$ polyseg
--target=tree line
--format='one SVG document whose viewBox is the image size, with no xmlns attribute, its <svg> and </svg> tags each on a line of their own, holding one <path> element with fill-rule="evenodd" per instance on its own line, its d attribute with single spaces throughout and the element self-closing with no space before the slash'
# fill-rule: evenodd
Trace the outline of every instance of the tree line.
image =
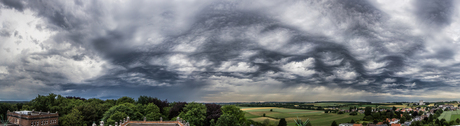
<svg viewBox="0 0 460 126">
<path fill-rule="evenodd" d="M 111 125 L 129 116 L 131 120 L 143 120 L 145 116 L 148 121 L 157 121 L 161 118 L 166 121 L 170 120 L 172 121 L 179 117 L 188 122 L 193 126 L 212 126 L 216 125 L 221 126 L 244 126 L 254 124 L 252 125 L 260 126 L 264 124 L 248 120 L 244 116 L 244 112 L 234 105 L 227 105 L 223 106 L 216 104 L 206 104 L 193 102 L 189 103 L 185 102 L 170 102 L 153 97 L 147 96 L 141 96 L 136 100 L 127 96 L 116 99 L 111 99 L 103 100 L 95 98 L 86 99 L 75 97 L 64 97 L 60 95 L 52 94 L 47 95 L 39 95 L 34 99 L 26 103 L 0 103 L 0 111 L 1 115 L 6 116 L 7 110 L 13 111 L 22 110 L 29 110 L 57 112 L 59 113 L 59 125 L 72 125 L 91 126 L 94 122 L 98 123 L 102 120 L 107 125 Z"/>
</svg>

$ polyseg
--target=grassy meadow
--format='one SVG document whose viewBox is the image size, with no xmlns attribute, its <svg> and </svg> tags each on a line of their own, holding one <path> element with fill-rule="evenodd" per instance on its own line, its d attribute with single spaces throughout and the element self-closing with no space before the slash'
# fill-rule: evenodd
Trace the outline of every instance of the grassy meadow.
<svg viewBox="0 0 460 126">
<path fill-rule="evenodd" d="M 289 126 L 294 126 L 295 124 L 294 119 L 299 118 L 303 120 L 309 119 L 312 125 L 317 126 L 326 126 L 331 125 L 332 121 L 334 121 L 334 120 L 338 123 L 343 123 L 348 122 L 352 119 L 357 120 L 362 119 L 364 115 L 358 115 L 354 116 L 348 115 L 348 113 L 343 114 L 329 113 L 324 113 L 324 111 L 320 110 L 310 110 L 296 109 L 292 109 L 272 107 L 240 107 L 245 113 L 245 117 L 252 120 L 260 122 L 262 122 L 266 119 L 268 119 L 273 123 L 278 124 L 279 119 L 284 118 L 285 118 L 288 123 Z M 265 112 L 266 117 L 262 117 Z M 269 109 L 273 109 L 272 113 Z"/>
<path fill-rule="evenodd" d="M 455 119 L 460 118 L 460 110 L 456 110 L 458 111 L 444 111 L 438 118 L 439 120 L 440 118 L 440 120 L 444 118 L 445 120 L 449 122 L 451 120 L 457 120 Z"/>
</svg>

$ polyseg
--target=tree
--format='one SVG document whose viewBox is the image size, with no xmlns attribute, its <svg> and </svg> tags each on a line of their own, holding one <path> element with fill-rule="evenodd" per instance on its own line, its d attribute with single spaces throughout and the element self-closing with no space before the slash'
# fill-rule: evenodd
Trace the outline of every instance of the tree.
<svg viewBox="0 0 460 126">
<path fill-rule="evenodd" d="M 414 117 L 418 116 L 418 112 L 416 111 L 415 110 L 412 114 L 412 117 Z"/>
<path fill-rule="evenodd" d="M 351 123 L 355 123 L 355 121 L 353 119 L 349 122 Z"/>
<path fill-rule="evenodd" d="M 93 122 L 98 121 L 103 117 L 104 112 L 108 110 L 108 108 L 103 107 L 101 103 L 95 102 L 91 102 L 89 103 L 85 103 L 79 106 L 75 107 L 77 109 L 80 111 L 82 116 L 83 116 L 83 120 L 86 125 L 90 126 Z"/>
<path fill-rule="evenodd" d="M 404 116 L 400 118 L 400 123 L 404 123 L 406 120 L 406 118 Z"/>
<path fill-rule="evenodd" d="M 237 118 L 238 118 L 240 124 L 244 124 L 242 123 L 246 122 L 246 118 L 243 116 L 245 115 L 244 111 L 241 110 L 237 107 L 233 105 L 225 105 L 227 106 L 223 106 L 221 109 L 223 113 L 223 114 L 227 114 L 235 116 Z"/>
<path fill-rule="evenodd" d="M 263 122 L 264 125 L 266 126 L 270 126 L 270 120 L 269 119 L 265 119 Z"/>
<path fill-rule="evenodd" d="M 127 114 L 123 112 L 118 111 L 116 112 L 110 116 L 107 120 L 107 124 L 114 124 L 115 122 L 119 122 L 117 121 L 124 119 L 122 118 L 127 118 L 128 116 Z"/>
<path fill-rule="evenodd" d="M 147 120 L 151 120 L 153 121 L 160 120 L 158 119 L 162 116 L 161 115 L 159 107 L 152 103 L 148 103 L 150 104 L 146 105 L 145 110 L 144 109 L 145 113 L 144 114 L 147 119 Z"/>
<path fill-rule="evenodd" d="M 279 122 L 278 126 L 287 126 L 287 122 L 286 122 L 285 118 L 281 118 Z"/>
<path fill-rule="evenodd" d="M 222 115 L 221 106 L 216 104 L 205 104 L 206 108 L 207 108 L 206 115 L 206 121 L 205 126 L 209 126 L 210 125 L 210 121 L 212 120 L 217 121 L 220 116 Z M 216 123 L 215 121 L 214 123 Z"/>
<path fill-rule="evenodd" d="M 325 110 L 324 113 L 328 113 L 328 110 Z"/>
<path fill-rule="evenodd" d="M 396 111 L 397 109 L 394 105 L 392 109 L 394 111 Z"/>
<path fill-rule="evenodd" d="M 119 105 L 119 104 L 128 103 L 133 103 L 131 104 L 135 103 L 135 100 L 134 99 L 130 97 L 125 96 L 123 97 L 122 97 L 118 99 L 116 104 Z"/>
<path fill-rule="evenodd" d="M 137 111 L 137 107 L 134 105 L 130 103 L 125 103 L 123 104 L 117 105 L 112 107 L 103 114 L 103 116 L 102 120 L 106 121 L 107 123 L 107 125 L 113 125 L 113 123 L 111 123 L 107 120 L 114 114 L 117 112 L 122 112 L 126 114 L 128 116 L 133 117 Z M 118 120 L 112 120 L 115 121 L 120 121 Z"/>
<path fill-rule="evenodd" d="M 380 119 L 380 113 L 373 113 L 372 116 L 374 119 Z"/>
<path fill-rule="evenodd" d="M 226 113 L 225 113 L 221 115 L 218 119 L 216 123 L 217 126 L 239 126 L 241 125 L 238 118 L 236 116 Z"/>
<path fill-rule="evenodd" d="M 179 118 L 180 117 L 185 120 L 189 122 L 192 126 L 200 126 L 204 125 L 204 121 L 206 120 L 206 106 L 202 104 L 193 102 L 188 104 L 183 108 L 184 110 L 179 114 Z"/>
<path fill-rule="evenodd" d="M 364 120 L 369 121 L 373 120 L 374 119 L 370 114 L 369 116 L 365 116 L 364 119 Z"/>
<path fill-rule="evenodd" d="M 372 113 L 372 108 L 369 106 L 368 105 L 365 109 L 365 113 L 364 111 L 365 116 L 371 115 Z"/>
<path fill-rule="evenodd" d="M 435 123 L 439 125 L 440 125 L 440 120 L 438 119 L 436 119 Z"/>
<path fill-rule="evenodd" d="M 434 115 L 431 114 L 429 117 L 428 122 L 433 122 L 434 118 Z"/>
<path fill-rule="evenodd" d="M 263 113 L 263 117 L 267 116 L 265 114 L 265 113 Z"/>
<path fill-rule="evenodd" d="M 59 123 L 60 125 L 73 126 L 81 126 L 85 124 L 83 120 L 83 116 L 82 116 L 80 111 L 77 109 L 72 109 L 71 113 L 70 113 L 59 118 Z"/>
<path fill-rule="evenodd" d="M 367 126 L 368 123 L 367 122 L 363 122 L 362 125 L 363 126 Z"/>
<path fill-rule="evenodd" d="M 457 123 L 460 123 L 460 119 L 458 117 L 456 120 Z"/>
<path fill-rule="evenodd" d="M 160 109 L 160 113 L 166 113 L 163 111 L 165 107 L 169 107 L 169 102 L 168 104 L 167 100 L 163 100 L 163 101 L 155 97 L 154 99 L 154 97 L 146 96 L 140 96 L 137 101 L 137 103 L 144 105 L 147 105 L 148 103 L 152 103 L 156 105 Z M 166 115 L 165 117 L 167 117 Z M 169 114 L 169 111 L 168 112 Z"/>
<path fill-rule="evenodd" d="M 335 121 L 333 121 L 331 125 L 332 126 L 338 126 L 337 122 Z"/>
<path fill-rule="evenodd" d="M 274 109 L 270 109 L 270 112 L 274 111 L 272 110 Z"/>
<path fill-rule="evenodd" d="M 185 102 L 175 102 L 177 103 L 173 103 L 173 105 L 169 112 L 169 114 L 168 118 L 171 119 L 172 119 L 178 116 L 183 110 L 183 109 L 187 103 Z"/>
</svg>

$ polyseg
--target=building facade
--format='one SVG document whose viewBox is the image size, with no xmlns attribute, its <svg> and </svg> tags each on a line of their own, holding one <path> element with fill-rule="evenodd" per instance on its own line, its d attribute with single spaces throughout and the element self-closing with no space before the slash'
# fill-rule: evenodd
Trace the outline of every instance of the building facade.
<svg viewBox="0 0 460 126">
<path fill-rule="evenodd" d="M 46 112 L 28 111 L 15 111 L 11 112 L 8 110 L 7 114 L 7 118 L 10 123 L 15 124 L 21 126 L 58 126 L 58 116 L 59 118 L 58 112 L 54 113 Z"/>
<path fill-rule="evenodd" d="M 420 105 L 425 105 L 422 99 L 421 101 L 420 99 L 419 104 Z"/>
</svg>

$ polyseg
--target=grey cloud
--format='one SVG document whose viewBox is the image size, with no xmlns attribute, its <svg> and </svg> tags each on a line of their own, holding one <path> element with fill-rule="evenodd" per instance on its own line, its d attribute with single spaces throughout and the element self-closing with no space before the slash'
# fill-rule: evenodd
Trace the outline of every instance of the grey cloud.
<svg viewBox="0 0 460 126">
<path fill-rule="evenodd" d="M 374 93 L 411 94 L 400 90 L 418 91 L 423 90 L 436 90 L 454 85 L 439 79 L 424 79 L 415 73 L 405 71 L 413 67 L 427 75 L 436 74 L 442 78 L 457 79 L 453 76 L 455 70 L 447 71 L 437 66 L 421 65 L 424 59 L 437 59 L 450 62 L 458 53 L 453 50 L 436 50 L 426 55 L 420 55 L 419 52 L 428 53 L 423 36 L 406 32 L 414 28 L 408 26 L 402 27 L 391 21 L 391 15 L 378 9 L 378 4 L 362 0 L 349 0 L 314 2 L 309 6 L 318 7 L 319 14 L 327 19 L 329 29 L 317 29 L 310 31 L 282 22 L 289 19 L 280 19 L 278 15 L 274 15 L 242 2 L 212 1 L 203 1 L 199 4 L 195 3 L 186 3 L 182 6 L 189 6 L 190 10 L 180 10 L 179 3 L 169 2 L 150 3 L 146 1 L 129 3 L 118 11 L 110 10 L 113 3 L 104 4 L 100 1 L 76 1 L 68 3 L 56 1 L 30 1 L 26 4 L 21 4 L 21 10 L 30 9 L 36 12 L 36 16 L 43 17 L 47 24 L 34 26 L 39 30 L 51 30 L 59 32 L 46 41 L 50 44 L 44 47 L 45 53 L 33 53 L 23 56 L 18 66 L 10 67 L 24 67 L 25 73 L 21 73 L 18 77 L 29 75 L 31 80 L 39 81 L 49 86 L 58 88 L 56 92 L 68 91 L 68 95 L 81 95 L 85 97 L 114 98 L 126 95 L 134 96 L 148 94 L 159 97 L 168 97 L 173 100 L 200 99 L 206 95 L 225 92 L 226 87 L 209 89 L 218 84 L 213 83 L 216 77 L 226 77 L 238 80 L 250 80 L 256 83 L 268 80 L 280 81 L 282 84 L 271 88 L 288 88 L 305 85 L 313 87 L 348 88 Z M 81 83 L 67 81 L 73 76 L 61 74 L 69 72 L 49 70 L 40 67 L 55 68 L 57 64 L 50 63 L 38 64 L 54 56 L 59 56 L 61 61 L 85 63 L 89 60 L 106 63 L 101 68 L 102 74 L 91 78 L 86 78 Z M 444 27 L 452 22 L 452 2 L 415 1 L 417 9 L 414 16 L 431 27 Z M 283 10 L 295 4 L 287 1 L 285 6 L 276 6 Z M 249 83 L 244 82 L 230 85 L 242 87 L 252 85 Z M 53 49 L 68 43 L 72 46 L 59 49 Z M 308 19 L 316 24 L 321 24 L 320 20 Z M 76 7 L 77 11 L 62 7 L 66 6 Z M 330 29 L 335 30 L 333 35 L 320 33 L 328 33 Z M 2 1 L 4 5 L 13 6 Z M 161 8 L 160 4 L 169 7 Z M 158 9 L 149 6 L 159 6 Z M 178 87 L 180 93 L 175 93 Z"/>
<path fill-rule="evenodd" d="M 452 20 L 452 15 L 455 8 L 455 6 L 454 1 L 450 0 L 433 1 L 429 0 L 419 0 L 417 1 L 413 1 L 415 2 L 416 10 L 415 14 L 416 14 L 418 19 L 422 22 L 425 23 L 430 26 L 440 26 L 442 27 L 450 24 Z"/>
<path fill-rule="evenodd" d="M 1 3 L 7 6 L 15 9 L 22 12 L 23 11 L 25 7 L 23 6 L 25 6 L 22 0 L 0 0 L 0 4 Z"/>
</svg>

